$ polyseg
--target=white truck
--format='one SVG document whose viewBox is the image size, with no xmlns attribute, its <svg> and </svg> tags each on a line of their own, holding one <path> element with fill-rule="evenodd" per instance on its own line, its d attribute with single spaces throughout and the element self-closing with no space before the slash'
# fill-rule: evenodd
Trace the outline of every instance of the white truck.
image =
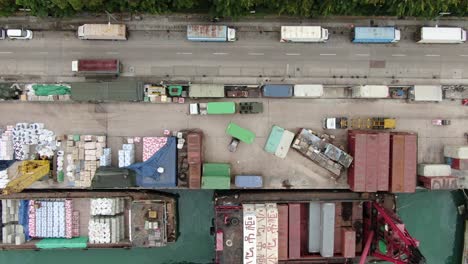
<svg viewBox="0 0 468 264">
<path fill-rule="evenodd" d="M 318 98 L 322 96 L 323 96 L 323 85 L 319 84 L 297 84 L 295 85 L 294 86 L 293 97 L 298 98 Z"/>
<path fill-rule="evenodd" d="M 428 44 L 432 43 L 447 44 L 456 44 L 463 43 L 467 40 L 467 35 L 465 30 L 459 27 L 422 27 L 418 35 L 418 39 L 417 43 L 424 43 Z"/>
<path fill-rule="evenodd" d="M 126 25 L 122 24 L 112 24 L 85 24 L 78 27 L 77 35 L 79 39 L 86 40 L 127 40 Z"/>
<path fill-rule="evenodd" d="M 329 39 L 329 34 L 328 30 L 320 26 L 281 26 L 281 37 L 280 42 L 325 42 Z"/>
<path fill-rule="evenodd" d="M 355 86 L 351 88 L 352 92 L 351 97 L 354 98 L 385 98 L 389 97 L 389 87 L 384 85 L 362 85 L 358 86 Z"/>
<path fill-rule="evenodd" d="M 438 85 L 415 85 L 409 89 L 409 99 L 414 101 L 427 102 L 438 102 L 443 100 L 442 86 Z"/>
</svg>

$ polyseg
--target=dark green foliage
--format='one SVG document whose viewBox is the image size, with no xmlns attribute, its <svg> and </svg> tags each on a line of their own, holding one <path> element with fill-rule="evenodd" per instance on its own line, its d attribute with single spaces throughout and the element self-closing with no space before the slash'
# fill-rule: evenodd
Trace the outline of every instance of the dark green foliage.
<svg viewBox="0 0 468 264">
<path fill-rule="evenodd" d="M 176 12 L 187 12 L 193 11 L 209 13 L 214 16 L 229 17 L 239 17 L 247 15 L 253 10 L 263 13 L 304 17 L 339 15 L 347 15 L 366 16 L 381 15 L 402 17 L 406 16 L 434 18 L 441 12 L 449 12 L 454 16 L 466 16 L 468 12 L 468 0 L 15 0 L 0 0 L 0 15 L 8 15 L 21 8 L 31 9 L 31 14 L 38 16 L 49 16 L 60 17 L 72 15 L 78 12 L 135 12 L 157 14 Z"/>
</svg>

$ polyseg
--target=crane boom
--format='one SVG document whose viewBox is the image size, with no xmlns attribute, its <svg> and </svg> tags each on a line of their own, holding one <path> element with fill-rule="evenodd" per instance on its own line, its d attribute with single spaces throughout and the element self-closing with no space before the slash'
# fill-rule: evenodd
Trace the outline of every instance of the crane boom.
<svg viewBox="0 0 468 264">
<path fill-rule="evenodd" d="M 32 160 L 28 161 L 23 161 L 19 168 L 19 172 L 20 176 L 10 181 L 7 185 L 2 192 L 3 195 L 8 195 L 8 194 L 20 192 L 31 185 L 35 182 L 43 177 L 49 173 L 50 169 L 50 165 L 49 161 L 45 160 Z"/>
</svg>

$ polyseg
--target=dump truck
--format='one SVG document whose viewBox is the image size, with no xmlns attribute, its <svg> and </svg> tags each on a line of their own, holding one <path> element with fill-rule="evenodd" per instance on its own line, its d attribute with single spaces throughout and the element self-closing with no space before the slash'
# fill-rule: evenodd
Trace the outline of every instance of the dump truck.
<svg viewBox="0 0 468 264">
<path fill-rule="evenodd" d="M 79 39 L 86 40 L 127 40 L 126 25 L 122 24 L 112 24 L 85 24 L 78 27 L 77 34 Z"/>
<path fill-rule="evenodd" d="M 320 26 L 281 26 L 281 37 L 280 42 L 325 42 L 329 39 L 329 34 L 328 30 Z"/>
<path fill-rule="evenodd" d="M 397 43 L 400 39 L 400 31 L 394 27 L 354 27 L 354 36 L 352 42 L 355 43 Z"/>
<path fill-rule="evenodd" d="M 208 42 L 231 42 L 236 41 L 236 29 L 226 26 L 218 25 L 187 25 L 187 38 L 189 41 Z"/>
<path fill-rule="evenodd" d="M 93 76 L 98 75 L 108 75 L 113 76 L 111 75 L 117 76 L 120 74 L 120 70 L 121 66 L 119 59 L 81 59 L 72 61 L 72 71 L 80 75 L 89 75 Z"/>
<path fill-rule="evenodd" d="M 396 127 L 396 119 L 394 118 L 382 117 L 370 117 L 372 118 L 363 119 L 359 118 L 355 119 L 351 119 L 351 128 L 354 129 L 395 129 Z"/>
<path fill-rule="evenodd" d="M 466 32 L 463 28 L 457 27 L 422 27 L 418 33 L 417 39 L 417 43 L 423 43 L 421 44 L 427 43 L 427 44 L 431 43 L 450 44 L 458 44 L 466 42 L 467 36 Z"/>
</svg>

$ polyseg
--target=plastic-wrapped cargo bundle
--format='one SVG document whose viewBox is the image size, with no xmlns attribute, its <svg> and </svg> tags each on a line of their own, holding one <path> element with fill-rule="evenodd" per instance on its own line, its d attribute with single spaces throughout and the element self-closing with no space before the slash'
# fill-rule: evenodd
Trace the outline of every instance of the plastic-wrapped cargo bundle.
<svg viewBox="0 0 468 264">
<path fill-rule="evenodd" d="M 124 205 L 124 200 L 121 198 L 97 198 L 95 199 L 91 199 L 91 207 L 90 209 L 91 215 L 95 216 L 100 215 L 115 215 L 120 213 L 123 212 Z"/>
<path fill-rule="evenodd" d="M 124 220 L 122 215 L 117 216 L 100 216 L 98 217 L 94 216 L 89 220 L 88 229 L 88 234 L 90 243 L 97 244 L 113 243 L 117 243 L 123 239 L 123 233 L 121 229 Z"/>
<path fill-rule="evenodd" d="M 123 144 L 122 148 L 123 149 L 118 151 L 118 162 L 119 168 L 125 167 L 129 166 L 135 162 L 135 148 L 134 144 Z"/>
</svg>

